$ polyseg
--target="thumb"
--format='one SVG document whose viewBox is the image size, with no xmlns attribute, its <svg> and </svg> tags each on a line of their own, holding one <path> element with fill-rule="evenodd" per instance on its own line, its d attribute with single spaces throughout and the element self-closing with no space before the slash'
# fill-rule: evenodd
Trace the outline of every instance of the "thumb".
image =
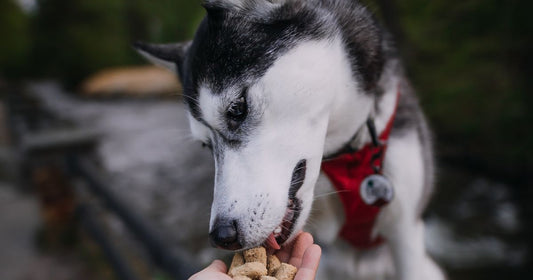
<svg viewBox="0 0 533 280">
<path fill-rule="evenodd" d="M 215 260 L 207 267 L 202 271 L 205 272 L 218 272 L 225 273 L 227 272 L 227 268 L 225 264 L 225 263 L 220 260 Z"/>
<path fill-rule="evenodd" d="M 226 266 L 223 262 L 219 260 L 215 260 L 207 267 L 203 270 L 190 277 L 189 280 L 231 280 L 231 278 L 227 275 L 226 274 L 227 269 Z"/>
</svg>

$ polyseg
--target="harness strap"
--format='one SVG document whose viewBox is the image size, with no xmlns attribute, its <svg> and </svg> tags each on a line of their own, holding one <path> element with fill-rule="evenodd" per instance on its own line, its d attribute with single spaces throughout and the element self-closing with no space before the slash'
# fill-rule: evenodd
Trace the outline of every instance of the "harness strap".
<svg viewBox="0 0 533 280">
<path fill-rule="evenodd" d="M 380 244 L 384 241 L 382 237 L 374 235 L 372 231 L 376 220 L 382 207 L 389 202 L 381 199 L 370 205 L 365 202 L 361 195 L 361 186 L 364 180 L 370 176 L 378 174 L 382 175 L 382 168 L 388 140 L 390 135 L 396 114 L 400 95 L 400 91 L 398 89 L 395 108 L 383 132 L 377 137 L 372 118 L 367 121 L 367 126 L 372 137 L 372 141 L 357 151 L 349 153 L 345 153 L 333 159 L 322 162 L 322 170 L 328 177 L 336 189 L 343 205 L 346 220 L 341 230 L 340 235 L 342 237 L 356 248 L 362 249 L 366 249 L 374 247 Z"/>
</svg>

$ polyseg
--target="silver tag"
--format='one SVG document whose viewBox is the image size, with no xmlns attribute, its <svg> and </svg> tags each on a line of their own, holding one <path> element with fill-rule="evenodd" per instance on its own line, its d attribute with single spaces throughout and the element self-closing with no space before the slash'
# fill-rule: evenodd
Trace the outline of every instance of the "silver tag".
<svg viewBox="0 0 533 280">
<path fill-rule="evenodd" d="M 368 205 L 376 205 L 380 206 L 389 202 L 394 198 L 394 192 L 392 184 L 387 178 L 382 175 L 376 174 L 367 177 L 362 183 L 360 189 L 361 196 L 363 201 Z"/>
</svg>

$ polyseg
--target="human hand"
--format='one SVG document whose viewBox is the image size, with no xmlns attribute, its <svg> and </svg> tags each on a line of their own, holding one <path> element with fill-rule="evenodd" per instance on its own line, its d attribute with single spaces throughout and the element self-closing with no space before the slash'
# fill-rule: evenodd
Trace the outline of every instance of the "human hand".
<svg viewBox="0 0 533 280">
<path fill-rule="evenodd" d="M 301 232 L 292 243 L 284 247 L 275 254 L 281 262 L 289 263 L 299 269 L 295 277 L 295 280 L 314 280 L 318 269 L 321 255 L 321 248 L 314 243 L 312 235 L 306 232 Z"/>
<path fill-rule="evenodd" d="M 188 279 L 191 280 L 232 280 L 232 278 L 226 274 L 227 272 L 227 268 L 225 264 L 225 263 L 220 260 L 215 260 L 207 267 L 203 270 L 195 274 Z"/>
<path fill-rule="evenodd" d="M 299 269 L 295 277 L 295 280 L 314 280 L 319 265 L 321 254 L 321 248 L 317 245 L 313 243 L 313 237 L 308 233 L 303 232 L 298 235 L 294 241 L 275 253 L 281 262 L 289 263 Z M 232 280 L 232 278 L 227 275 L 227 267 L 221 260 L 215 260 L 213 263 L 203 270 L 192 276 L 189 280 Z"/>
</svg>

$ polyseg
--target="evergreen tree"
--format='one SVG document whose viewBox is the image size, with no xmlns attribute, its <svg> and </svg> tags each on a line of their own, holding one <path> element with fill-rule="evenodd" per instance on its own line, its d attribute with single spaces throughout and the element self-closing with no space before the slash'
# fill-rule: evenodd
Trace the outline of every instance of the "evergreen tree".
<svg viewBox="0 0 533 280">
<path fill-rule="evenodd" d="M 33 23 L 33 34 L 35 38 L 35 43 L 33 47 L 33 62 L 39 74 L 46 76 L 59 77 L 69 86 L 76 86 L 81 79 L 94 72 L 106 67 L 139 63 L 143 61 L 130 47 L 131 42 L 138 40 L 144 40 L 160 42 L 166 42 L 182 40 L 192 37 L 192 32 L 202 15 L 200 4 L 194 1 L 166 0 L 159 1 L 139 0 L 38 0 L 38 11 Z"/>
<path fill-rule="evenodd" d="M 38 0 L 38 12 L 34 20 L 33 29 L 33 34 L 35 38 L 35 43 L 33 47 L 33 63 L 41 75 L 63 78 L 67 85 L 76 85 L 84 76 L 102 68 L 122 64 L 128 61 L 129 40 L 125 21 L 124 0 L 83 0 L 79 1 L 63 0 Z"/>
<path fill-rule="evenodd" d="M 27 57 L 29 53 L 30 44 L 29 27 L 29 21 L 28 17 L 13 0 L 4 0 L 0 2 L 0 33 L 3 41 L 0 44 L 0 76 L 11 78 L 17 77 L 23 74 L 25 66 L 28 61 Z"/>
</svg>

